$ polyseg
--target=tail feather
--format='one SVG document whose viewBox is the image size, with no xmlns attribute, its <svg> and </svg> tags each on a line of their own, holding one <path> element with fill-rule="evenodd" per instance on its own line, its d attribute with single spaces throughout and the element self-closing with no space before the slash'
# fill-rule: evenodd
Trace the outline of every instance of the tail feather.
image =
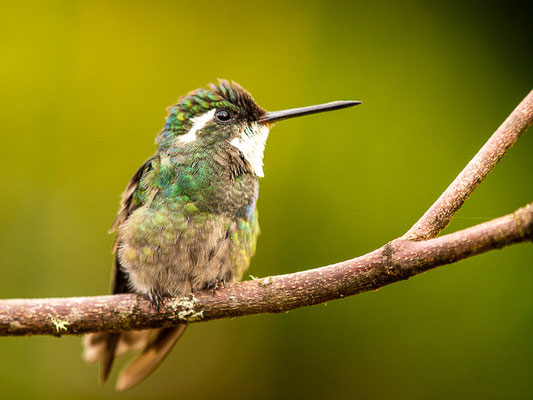
<svg viewBox="0 0 533 400">
<path fill-rule="evenodd" d="M 116 349 L 121 335 L 118 333 L 109 333 L 105 345 L 105 349 L 103 357 L 102 364 L 101 376 L 102 382 L 106 382 L 110 373 L 113 362 L 115 358 Z"/>
<path fill-rule="evenodd" d="M 123 354 L 144 349 L 157 335 L 159 331 L 157 328 L 153 330 L 133 331 L 121 332 L 123 333 L 118 334 L 120 337 L 114 353 L 114 357 L 117 357 Z M 108 340 L 109 342 L 110 335 L 115 335 L 112 333 L 95 333 L 85 335 L 83 340 L 84 352 L 83 357 L 86 362 L 91 363 L 99 361 L 104 361 L 107 356 Z"/>
<path fill-rule="evenodd" d="M 103 382 L 107 380 L 115 357 L 125 353 L 143 349 L 142 353 L 129 365 L 121 372 L 116 386 L 117 390 L 125 390 L 136 385 L 148 377 L 162 362 L 184 332 L 187 324 L 169 328 L 125 332 L 121 333 L 98 333 L 86 335 L 84 339 L 84 359 L 88 362 L 102 361 L 101 377 Z"/>
<path fill-rule="evenodd" d="M 121 371 L 115 388 L 119 391 L 126 390 L 138 384 L 148 377 L 165 359 L 177 341 L 183 334 L 187 326 L 186 323 L 175 327 L 161 329 L 157 336 L 131 364 Z"/>
</svg>

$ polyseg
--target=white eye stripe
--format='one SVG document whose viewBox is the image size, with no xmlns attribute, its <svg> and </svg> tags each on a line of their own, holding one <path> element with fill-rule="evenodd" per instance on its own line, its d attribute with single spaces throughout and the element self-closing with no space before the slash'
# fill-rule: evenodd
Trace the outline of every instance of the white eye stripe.
<svg viewBox="0 0 533 400">
<path fill-rule="evenodd" d="M 250 164 L 255 174 L 259 177 L 264 177 L 263 166 L 263 161 L 264 151 L 269 132 L 269 128 L 265 125 L 259 124 L 254 122 L 250 125 L 246 125 L 240 135 L 229 143 L 241 151 L 246 159 Z"/>
<path fill-rule="evenodd" d="M 189 143 L 195 141 L 197 138 L 196 134 L 199 130 L 203 129 L 208 122 L 213 119 L 214 114 L 217 109 L 212 109 L 207 112 L 203 114 L 192 119 L 193 125 L 188 132 L 184 135 L 180 135 L 177 139 L 182 143 Z"/>
</svg>

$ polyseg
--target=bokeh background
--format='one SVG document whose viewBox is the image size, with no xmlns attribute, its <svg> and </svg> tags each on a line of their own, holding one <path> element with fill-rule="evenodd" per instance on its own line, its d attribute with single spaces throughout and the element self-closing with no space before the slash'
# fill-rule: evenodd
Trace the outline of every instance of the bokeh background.
<svg viewBox="0 0 533 400">
<path fill-rule="evenodd" d="M 273 110 L 342 99 L 361 99 L 365 104 L 353 109 L 279 123 L 270 135 L 259 202 L 262 232 L 250 273 L 257 276 L 287 273 L 341 261 L 368 252 L 406 231 L 444 189 L 533 85 L 532 3 L 515 1 L 443 2 L 424 1 L 386 2 L 276 1 L 261 2 L 117 2 L 98 1 L 0 2 L 0 197 L 0 296 L 6 298 L 94 295 L 108 293 L 112 238 L 106 232 L 117 211 L 119 195 L 138 166 L 155 151 L 154 138 L 162 125 L 166 107 L 183 94 L 220 77 L 235 80 L 251 91 L 263 107 Z M 3 398 L 145 399 L 150 398 L 227 399 L 360 398 L 368 399 L 533 398 L 533 246 L 522 244 L 462 261 L 367 294 L 280 315 L 258 316 L 193 325 L 158 371 L 142 385 L 121 395 L 113 392 L 113 384 L 98 385 L 96 366 L 82 363 L 79 337 L 0 338 L 0 386 Z M 450 225 L 448 233 L 510 212 L 532 200 L 533 132 L 528 132 L 486 179 Z"/>
</svg>

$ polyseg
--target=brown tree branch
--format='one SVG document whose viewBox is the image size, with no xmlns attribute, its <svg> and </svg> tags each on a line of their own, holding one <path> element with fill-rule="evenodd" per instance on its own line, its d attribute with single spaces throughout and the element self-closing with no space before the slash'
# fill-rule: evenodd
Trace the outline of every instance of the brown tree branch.
<svg viewBox="0 0 533 400">
<path fill-rule="evenodd" d="M 368 254 L 333 265 L 291 274 L 232 284 L 214 294 L 202 292 L 183 299 L 168 298 L 159 311 L 154 310 L 146 299 L 135 295 L 123 295 L 46 299 L 22 299 L 0 300 L 0 336 L 80 334 L 90 332 L 142 329 L 171 326 L 183 321 L 194 322 L 264 313 L 274 313 L 317 304 L 375 289 L 410 277 L 441 265 L 449 264 L 490 250 L 533 239 L 533 203 L 503 217 L 457 232 L 433 239 L 445 226 L 479 183 L 533 121 L 533 93 L 532 91 L 508 118 L 431 208 L 405 235 Z"/>
<path fill-rule="evenodd" d="M 403 237 L 412 240 L 423 240 L 435 237 L 447 226 L 455 214 L 475 189 L 519 138 L 533 123 L 533 89 L 513 111 L 450 185 L 426 212 L 409 230 Z"/>
<path fill-rule="evenodd" d="M 136 295 L 119 295 L 71 298 L 4 300 L 0 301 L 0 335 L 75 334 L 99 331 L 114 331 L 166 327 L 185 321 L 194 322 L 256 314 L 285 312 L 296 308 L 313 305 L 376 289 L 391 283 L 405 279 L 438 266 L 452 263 L 490 250 L 533 239 L 533 202 L 509 215 L 457 232 L 425 241 L 411 241 L 401 238 L 392 241 L 379 249 L 357 258 L 332 265 L 296 273 L 231 284 L 213 294 L 209 292 L 200 292 L 188 298 L 178 299 L 167 299 L 159 311 L 153 309 L 148 300 Z"/>
</svg>

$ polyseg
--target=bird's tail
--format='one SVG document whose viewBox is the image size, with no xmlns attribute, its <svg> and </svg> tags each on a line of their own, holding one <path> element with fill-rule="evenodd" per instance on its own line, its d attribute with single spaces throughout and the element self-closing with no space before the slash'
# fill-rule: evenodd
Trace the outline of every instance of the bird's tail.
<svg viewBox="0 0 533 400">
<path fill-rule="evenodd" d="M 175 327 L 117 333 L 96 333 L 86 335 L 83 342 L 84 348 L 84 359 L 88 362 L 102 361 L 102 381 L 106 381 L 110 372 L 115 357 L 131 351 L 142 350 L 142 353 L 121 371 L 116 386 L 117 390 L 121 391 L 131 388 L 146 379 L 163 361 L 186 329 L 187 324 L 182 324 Z"/>
</svg>

